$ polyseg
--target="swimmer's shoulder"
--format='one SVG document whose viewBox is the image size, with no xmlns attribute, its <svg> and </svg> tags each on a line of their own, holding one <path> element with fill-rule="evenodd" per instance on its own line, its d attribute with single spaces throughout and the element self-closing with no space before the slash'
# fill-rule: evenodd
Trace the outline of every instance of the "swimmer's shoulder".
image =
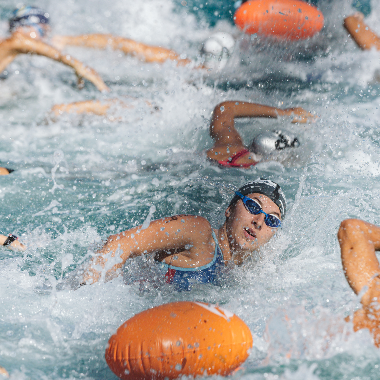
<svg viewBox="0 0 380 380">
<path fill-rule="evenodd" d="M 184 227 L 190 231 L 195 235 L 206 237 L 208 240 L 210 236 L 211 238 L 213 229 L 209 221 L 205 218 L 201 216 L 184 214 L 182 215 L 171 216 L 171 220 L 176 220 Z"/>
</svg>

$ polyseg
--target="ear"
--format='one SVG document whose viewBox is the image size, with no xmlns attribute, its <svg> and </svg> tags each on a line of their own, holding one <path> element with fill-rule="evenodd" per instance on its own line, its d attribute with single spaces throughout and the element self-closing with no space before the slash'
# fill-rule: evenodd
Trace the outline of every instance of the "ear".
<svg viewBox="0 0 380 380">
<path fill-rule="evenodd" d="M 225 212 L 225 217 L 228 218 L 230 217 L 231 213 L 231 209 L 232 208 L 228 207 Z"/>
</svg>

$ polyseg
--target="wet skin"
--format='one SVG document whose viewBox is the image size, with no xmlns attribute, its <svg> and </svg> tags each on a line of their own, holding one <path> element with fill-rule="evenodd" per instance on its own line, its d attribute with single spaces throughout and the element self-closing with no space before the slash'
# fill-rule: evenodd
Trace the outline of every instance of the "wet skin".
<svg viewBox="0 0 380 380">
<path fill-rule="evenodd" d="M 105 273 L 105 280 L 107 281 L 118 275 L 120 270 L 128 258 L 131 258 L 146 254 L 153 253 L 158 261 L 162 261 L 173 266 L 187 268 L 197 268 L 208 264 L 214 258 L 215 244 L 210 223 L 204 217 L 188 215 L 178 215 L 153 221 L 144 229 L 141 225 L 109 237 L 102 249 L 98 251 L 98 255 L 93 258 L 83 276 L 83 284 L 97 282 L 102 275 L 98 268 L 104 268 L 109 258 L 117 258 L 117 262 Z M 229 207 L 226 211 L 226 221 L 218 230 L 214 230 L 225 262 L 232 261 L 239 266 L 251 255 L 252 251 L 259 249 L 263 244 L 267 243 L 277 230 L 269 227 L 265 223 L 263 214 L 253 215 L 245 207 L 240 199 L 233 207 Z M 254 193 L 248 195 L 262 206 L 263 211 L 269 214 L 273 214 L 281 218 L 280 210 L 274 202 L 262 194 Z"/>
<path fill-rule="evenodd" d="M 235 263 L 240 264 L 246 254 L 258 249 L 265 244 L 271 239 L 278 229 L 279 228 L 272 228 L 267 226 L 264 221 L 265 215 L 261 213 L 257 215 L 251 214 L 246 208 L 242 200 L 238 200 L 235 207 L 228 208 L 225 213 L 226 217 L 226 232 L 229 245 L 231 250 L 237 253 Z M 264 212 L 275 215 L 281 219 L 281 214 L 279 208 L 271 199 L 264 195 L 258 193 L 248 194 L 247 196 L 257 201 L 261 206 Z"/>
</svg>

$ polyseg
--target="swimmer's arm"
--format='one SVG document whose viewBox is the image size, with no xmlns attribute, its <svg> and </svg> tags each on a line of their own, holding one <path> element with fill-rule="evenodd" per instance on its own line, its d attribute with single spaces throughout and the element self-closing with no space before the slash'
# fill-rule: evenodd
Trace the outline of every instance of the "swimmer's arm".
<svg viewBox="0 0 380 380">
<path fill-rule="evenodd" d="M 72 36 L 59 36 L 53 38 L 53 43 L 59 46 L 64 46 L 68 45 L 75 46 L 81 46 L 100 49 L 112 48 L 114 50 L 120 50 L 126 54 L 138 57 L 138 58 L 147 62 L 155 62 L 162 63 L 168 60 L 176 61 L 178 65 L 186 65 L 192 61 L 185 59 L 181 59 L 179 55 L 172 50 L 160 47 L 147 45 L 133 40 L 109 34 L 86 34 L 88 35 Z"/>
<path fill-rule="evenodd" d="M 81 114 L 86 113 L 98 115 L 102 116 L 107 114 L 109 109 L 114 102 L 113 100 L 102 101 L 94 100 L 90 100 L 86 101 L 75 102 L 66 104 L 58 104 L 52 107 L 51 112 L 56 116 L 62 115 L 64 113 L 72 113 Z"/>
<path fill-rule="evenodd" d="M 196 250 L 200 247 L 203 247 L 204 241 L 208 239 L 208 235 L 211 234 L 211 227 L 208 221 L 202 217 L 186 215 L 179 215 L 153 221 L 145 230 L 140 226 L 109 237 L 106 243 L 95 258 L 91 262 L 89 267 L 84 274 L 84 283 L 96 283 L 100 278 L 101 274 L 98 267 L 105 268 L 107 261 L 109 257 L 115 257 L 117 253 L 120 258 L 119 262 L 111 267 L 106 273 L 106 280 L 111 279 L 115 276 L 118 270 L 122 268 L 127 259 L 145 254 L 156 252 L 167 256 L 176 252 Z"/>
<path fill-rule="evenodd" d="M 362 297 L 361 302 L 365 308 L 369 306 L 373 300 L 375 296 L 379 296 L 380 292 L 380 279 L 376 276 L 380 276 L 380 268 L 378 260 L 375 253 L 376 250 L 380 250 L 380 227 L 357 219 L 346 219 L 341 224 L 338 233 L 338 238 L 341 250 L 341 256 L 343 268 L 346 278 L 350 286 L 356 294 L 360 293 L 364 286 L 368 286 L 368 289 Z"/>
<path fill-rule="evenodd" d="M 81 62 L 77 60 L 69 55 L 64 55 L 59 51 L 51 46 L 41 41 L 27 38 L 17 38 L 14 49 L 16 52 L 26 54 L 34 54 L 44 56 L 52 59 L 58 62 L 60 62 L 74 69 L 75 72 L 79 79 L 84 78 L 90 81 L 97 87 L 99 91 L 109 91 L 109 88 L 105 84 L 101 78 L 96 71 L 86 66 Z"/>
<path fill-rule="evenodd" d="M 0 60 L 0 73 L 2 73 L 7 67 L 17 56 L 18 54 L 14 52 L 9 52 L 9 54 L 8 54 Z M 0 46 L 0 51 L 1 49 L 1 44 Z"/>
<path fill-rule="evenodd" d="M 302 108 L 292 108 L 284 109 L 253 103 L 237 101 L 227 101 L 219 104 L 214 108 L 214 110 L 210 126 L 210 135 L 215 141 L 215 147 L 220 146 L 225 146 L 244 147 L 243 142 L 240 135 L 235 128 L 234 119 L 236 118 L 255 117 L 276 118 L 279 116 L 294 116 L 293 122 L 306 122 L 306 120 L 315 118 L 315 116 Z"/>
<path fill-rule="evenodd" d="M 344 26 L 354 40 L 361 49 L 365 50 L 369 50 L 373 47 L 380 51 L 380 37 L 375 34 L 364 22 L 364 17 L 361 13 L 357 13 L 353 15 L 348 17 L 344 21 Z"/>
<path fill-rule="evenodd" d="M 14 240 L 12 243 L 4 247 L 6 247 L 12 249 L 14 249 L 22 251 L 26 250 L 26 246 L 18 241 L 19 240 Z M 3 245 L 7 238 L 7 236 L 1 235 L 0 236 L 0 245 Z"/>
</svg>

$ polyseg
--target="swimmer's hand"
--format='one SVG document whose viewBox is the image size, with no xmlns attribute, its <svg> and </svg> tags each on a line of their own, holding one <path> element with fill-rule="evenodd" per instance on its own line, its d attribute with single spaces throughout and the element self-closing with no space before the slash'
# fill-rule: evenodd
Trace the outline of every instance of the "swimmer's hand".
<svg viewBox="0 0 380 380">
<path fill-rule="evenodd" d="M 355 12 L 352 16 L 349 16 L 354 18 L 359 22 L 364 22 L 364 14 L 358 11 L 359 12 Z"/>
<path fill-rule="evenodd" d="M 78 87 L 81 88 L 83 87 L 83 78 L 87 79 L 95 85 L 99 91 L 104 92 L 109 92 L 110 90 L 99 75 L 94 69 L 88 67 L 81 63 L 80 65 L 76 65 L 75 70 L 76 74 L 78 78 Z"/>
<path fill-rule="evenodd" d="M 315 122 L 317 118 L 317 116 L 311 113 L 300 107 L 295 107 L 297 108 L 289 108 L 284 110 L 284 116 L 292 116 L 293 118 L 292 123 L 302 123 Z"/>
</svg>

